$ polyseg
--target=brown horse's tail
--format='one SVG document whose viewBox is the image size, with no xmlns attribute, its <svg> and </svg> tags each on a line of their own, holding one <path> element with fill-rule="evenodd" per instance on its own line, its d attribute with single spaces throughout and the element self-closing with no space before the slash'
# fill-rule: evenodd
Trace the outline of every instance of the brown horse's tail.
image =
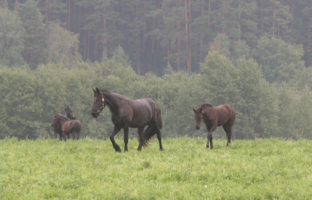
<svg viewBox="0 0 312 200">
<path fill-rule="evenodd" d="M 235 118 L 235 111 L 233 107 L 229 105 L 227 105 L 226 108 L 228 109 L 229 113 L 229 119 L 228 123 L 231 123 L 233 125 Z"/>
<path fill-rule="evenodd" d="M 151 123 L 143 133 L 143 147 L 149 146 L 148 145 L 148 143 L 151 138 L 156 134 L 159 132 L 162 127 L 161 111 L 157 104 L 154 101 L 154 108 L 155 110 L 152 122 Z"/>
<path fill-rule="evenodd" d="M 157 130 L 155 125 L 149 125 L 146 130 L 144 130 L 142 137 L 143 135 L 143 147 L 147 147 L 150 139 L 155 135 Z"/>
</svg>

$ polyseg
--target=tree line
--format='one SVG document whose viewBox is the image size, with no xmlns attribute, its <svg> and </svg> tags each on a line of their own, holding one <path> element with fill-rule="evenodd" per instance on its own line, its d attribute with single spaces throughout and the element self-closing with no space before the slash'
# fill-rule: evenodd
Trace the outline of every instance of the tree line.
<svg viewBox="0 0 312 200">
<path fill-rule="evenodd" d="M 115 50 L 111 58 L 101 62 L 90 63 L 80 62 L 70 67 L 60 64 L 51 63 L 40 66 L 33 70 L 28 67 L 16 68 L 0 67 L 0 138 L 10 137 L 14 136 L 23 139 L 27 138 L 32 139 L 40 137 L 50 137 L 54 134 L 51 125 L 54 114 L 59 114 L 67 105 L 71 108 L 76 116 L 82 123 L 82 137 L 108 138 L 113 128 L 110 111 L 106 107 L 97 119 L 93 118 L 90 113 L 93 102 L 93 89 L 96 87 L 116 92 L 133 99 L 150 97 L 156 101 L 162 112 L 163 127 L 162 131 L 163 137 L 179 137 L 183 136 L 196 137 L 207 137 L 207 131 L 202 127 L 200 131 L 195 131 L 195 121 L 192 109 L 206 102 L 216 105 L 227 103 L 233 106 L 236 111 L 236 119 L 233 128 L 233 139 L 250 139 L 272 137 L 277 137 L 295 139 L 303 138 L 312 139 L 312 112 L 311 107 L 312 101 L 311 86 L 309 80 L 305 82 L 298 76 L 293 78 L 291 82 L 278 84 L 269 82 L 263 78 L 262 69 L 254 60 L 243 58 L 233 61 L 217 51 L 210 52 L 201 65 L 202 73 L 192 73 L 185 71 L 176 72 L 170 65 L 165 69 L 162 78 L 151 72 L 140 76 L 132 68 L 128 57 L 120 47 Z M 213 134 L 213 138 L 226 138 L 222 128 L 218 128 Z M 130 130 L 130 137 L 137 136 L 136 130 Z"/>
<path fill-rule="evenodd" d="M 0 0 L 0 24 L 2 36 L 0 38 L 0 62 L 5 65 L 14 66 L 19 66 L 26 63 L 34 70 L 38 65 L 53 62 L 68 65 L 81 61 L 95 62 L 110 58 L 117 47 L 121 46 L 129 57 L 131 65 L 137 74 L 141 75 L 151 71 L 160 76 L 164 74 L 164 70 L 169 64 L 176 71 L 184 70 L 192 72 L 201 72 L 201 64 L 210 49 L 225 48 L 223 53 L 236 58 L 242 57 L 253 58 L 263 66 L 264 77 L 272 83 L 276 79 L 285 79 L 289 78 L 287 73 L 295 68 L 308 67 L 312 65 L 312 2 L 308 0 L 210 0 L 138 0 L 125 2 L 121 0 Z M 299 63 L 286 70 L 286 75 L 270 71 L 284 65 L 282 56 L 275 55 L 288 50 L 289 46 L 295 47 L 290 54 L 294 53 L 300 57 Z"/>
</svg>

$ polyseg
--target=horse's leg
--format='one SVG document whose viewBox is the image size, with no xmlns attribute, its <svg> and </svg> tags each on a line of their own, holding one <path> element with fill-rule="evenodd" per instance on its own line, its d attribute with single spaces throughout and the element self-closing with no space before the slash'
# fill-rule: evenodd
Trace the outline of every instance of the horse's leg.
<svg viewBox="0 0 312 200">
<path fill-rule="evenodd" d="M 231 133 L 232 135 L 231 127 L 228 125 L 224 125 L 223 128 L 227 135 L 227 140 L 228 138 L 227 142 L 227 146 L 229 146 L 231 143 Z"/>
<path fill-rule="evenodd" d="M 114 126 L 114 129 L 111 135 L 110 134 L 110 139 L 112 143 L 114 148 L 117 152 L 121 152 L 121 150 L 117 143 L 115 142 L 114 138 L 116 134 L 120 131 L 121 127 L 118 127 Z"/>
<path fill-rule="evenodd" d="M 159 143 L 159 150 L 162 150 L 160 151 L 164 150 L 161 143 L 161 133 L 159 128 L 155 125 L 155 127 L 154 125 L 157 134 L 157 138 Z"/>
<path fill-rule="evenodd" d="M 80 135 L 80 131 L 81 130 L 77 131 L 77 140 L 79 140 Z"/>
<path fill-rule="evenodd" d="M 206 125 L 208 131 L 207 142 L 206 148 L 208 149 L 209 147 L 209 142 L 210 144 L 210 149 L 214 148 L 213 147 L 212 138 L 212 134 L 215 129 L 216 129 L 217 125 L 211 125 L 213 126 Z"/>
<path fill-rule="evenodd" d="M 63 131 L 63 138 L 66 143 L 66 134 L 67 136 L 66 132 Z"/>
<path fill-rule="evenodd" d="M 73 137 L 73 140 L 75 140 L 75 132 L 72 133 Z"/>
<path fill-rule="evenodd" d="M 63 137 L 62 133 L 59 133 L 60 137 L 60 139 L 58 140 L 62 141 L 62 137 Z"/>
<path fill-rule="evenodd" d="M 128 135 L 129 129 L 130 128 L 126 127 L 124 129 L 124 141 L 125 147 L 124 151 L 128 151 L 128 146 L 127 148 L 128 140 Z"/>
<path fill-rule="evenodd" d="M 139 151 L 141 151 L 141 149 L 143 145 L 144 141 L 143 140 L 143 134 L 142 136 L 144 128 L 145 127 L 140 127 L 139 129 L 138 127 L 139 141 L 139 145 L 137 149 Z"/>
</svg>

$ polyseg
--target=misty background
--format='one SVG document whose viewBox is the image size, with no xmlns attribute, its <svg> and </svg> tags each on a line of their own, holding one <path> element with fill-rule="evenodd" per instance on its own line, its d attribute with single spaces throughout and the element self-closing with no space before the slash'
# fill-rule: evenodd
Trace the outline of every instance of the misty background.
<svg viewBox="0 0 312 200">
<path fill-rule="evenodd" d="M 50 125 L 54 114 L 58 114 L 68 105 L 83 124 L 82 136 L 107 138 L 113 129 L 109 109 L 104 109 L 99 119 L 93 119 L 90 112 L 93 101 L 93 88 L 106 89 L 122 94 L 134 99 L 149 97 L 154 99 L 160 105 L 164 126 L 162 132 L 164 137 L 206 137 L 207 132 L 203 123 L 200 131 L 196 131 L 192 108 L 196 108 L 202 103 L 207 102 L 217 105 L 225 103 L 231 104 L 237 112 L 233 133 L 233 139 L 249 139 L 269 137 L 278 137 L 290 139 L 312 138 L 312 110 L 311 106 L 312 70 L 312 1 L 308 0 L 136 0 L 127 1 L 116 0 L 0 0 L 0 138 L 11 137 L 25 138 L 50 137 L 53 133 Z M 214 138 L 226 138 L 221 127 L 213 134 Z M 137 135 L 136 130 L 131 130 L 132 137 Z"/>
</svg>

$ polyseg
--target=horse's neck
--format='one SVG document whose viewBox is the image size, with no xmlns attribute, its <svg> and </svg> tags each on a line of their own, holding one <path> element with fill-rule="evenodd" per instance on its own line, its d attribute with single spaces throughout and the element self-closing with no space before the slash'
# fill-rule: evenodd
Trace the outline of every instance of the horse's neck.
<svg viewBox="0 0 312 200">
<path fill-rule="evenodd" d="M 61 116 L 59 116 L 59 121 L 62 126 L 66 121 L 69 121 L 69 119 Z"/>
<path fill-rule="evenodd" d="M 106 101 L 107 106 L 108 105 L 111 112 L 114 113 L 118 114 L 119 106 L 119 104 L 117 103 L 119 100 L 121 95 L 120 95 L 113 93 L 104 91 L 103 94 Z"/>
</svg>

